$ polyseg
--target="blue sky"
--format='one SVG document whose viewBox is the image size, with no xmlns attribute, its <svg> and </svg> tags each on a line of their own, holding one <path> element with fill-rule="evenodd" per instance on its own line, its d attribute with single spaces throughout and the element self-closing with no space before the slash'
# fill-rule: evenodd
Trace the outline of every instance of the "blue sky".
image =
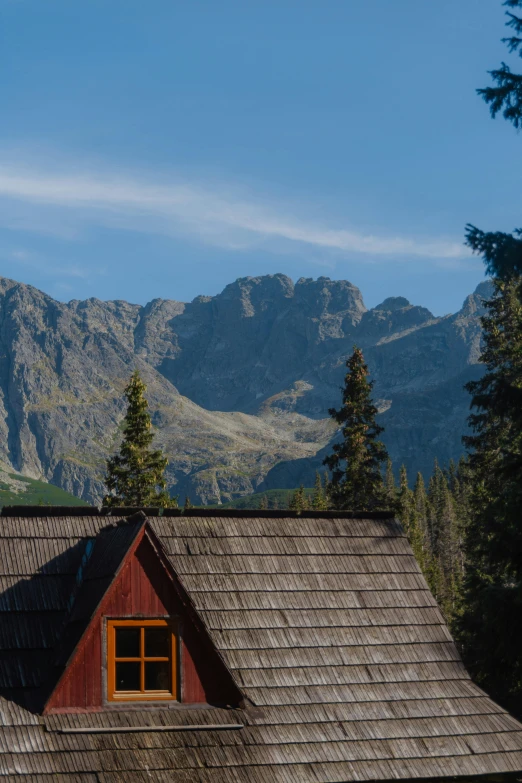
<svg viewBox="0 0 522 783">
<path fill-rule="evenodd" d="M 91 297 L 145 302 L 159 296 L 187 301 L 199 294 L 215 294 L 236 277 L 284 272 L 294 279 L 324 275 L 358 284 L 369 307 L 391 295 L 402 295 L 441 314 L 455 310 L 483 277 L 483 264 L 463 247 L 464 225 L 469 221 L 485 229 L 510 230 L 521 224 L 522 141 L 503 119 L 493 121 L 474 89 L 490 83 L 486 71 L 511 58 L 499 39 L 506 34 L 501 0 L 235 0 L 85 0 L 0 0 L 0 274 L 38 286 L 60 300 Z"/>
</svg>

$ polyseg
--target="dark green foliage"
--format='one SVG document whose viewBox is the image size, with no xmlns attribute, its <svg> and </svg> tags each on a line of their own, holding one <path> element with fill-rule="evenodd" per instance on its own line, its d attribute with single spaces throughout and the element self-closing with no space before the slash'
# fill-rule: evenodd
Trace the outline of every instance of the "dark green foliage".
<svg viewBox="0 0 522 783">
<path fill-rule="evenodd" d="M 422 474 L 418 474 L 416 483 L 413 492 L 409 487 L 406 469 L 403 464 L 400 473 L 400 480 L 398 494 L 398 516 L 402 523 L 417 561 L 433 593 L 436 594 L 438 586 L 438 580 L 434 579 L 434 561 L 427 533 L 427 510 L 428 504 Z"/>
<path fill-rule="evenodd" d="M 465 485 L 460 483 L 458 469 L 451 462 L 448 471 L 443 471 L 435 460 L 434 471 L 429 484 L 427 498 L 427 529 L 428 533 L 432 589 L 447 618 L 451 623 L 455 618 L 460 608 L 464 561 L 463 550 L 463 526 L 462 513 L 459 502 L 466 502 L 464 492 Z M 451 488 L 452 484 L 460 487 L 458 500 Z"/>
<path fill-rule="evenodd" d="M 324 484 L 320 473 L 317 470 L 311 502 L 311 508 L 314 510 L 326 510 L 329 508 L 328 493 L 328 480 L 326 475 L 324 475 Z"/>
<path fill-rule="evenodd" d="M 107 473 L 105 482 L 109 493 L 104 499 L 105 506 L 160 507 L 175 505 L 166 490 L 166 481 L 164 475 L 168 462 L 160 450 L 152 450 L 150 447 L 154 438 L 147 401 L 145 397 L 146 385 L 142 380 L 138 371 L 135 370 L 125 391 L 128 407 L 124 422 L 124 437 L 119 453 L 107 460 Z"/>
<path fill-rule="evenodd" d="M 484 232 L 469 224 L 466 228 L 466 237 L 467 243 L 475 253 L 482 255 L 488 274 L 507 281 L 512 275 L 522 275 L 522 238 L 522 230 L 517 229 L 511 234 L 499 232 Z"/>
<path fill-rule="evenodd" d="M 289 509 L 295 511 L 300 511 L 307 510 L 309 507 L 308 501 L 303 484 L 292 494 L 288 507 Z"/>
<path fill-rule="evenodd" d="M 385 479 L 384 481 L 386 498 L 387 500 L 387 508 L 391 510 L 395 509 L 397 505 L 397 494 L 393 469 L 392 459 L 388 456 L 386 463 Z"/>
<path fill-rule="evenodd" d="M 490 110 L 493 117 L 503 109 L 503 117 L 512 123 L 518 129 L 522 123 L 522 75 L 513 73 L 504 62 L 499 68 L 489 72 L 493 79 L 497 83 L 497 87 L 488 87 L 477 91 L 490 106 Z M 504 40 L 516 40 L 513 38 Z"/>
<path fill-rule="evenodd" d="M 473 489 L 470 501 L 466 539 L 467 568 L 465 584 L 465 606 L 459 625 L 459 635 L 467 662 L 478 681 L 502 703 L 520 713 L 522 709 L 522 625 L 520 621 L 522 606 L 522 329 L 521 278 L 513 278 L 508 282 L 496 281 L 494 298 L 487 303 L 488 313 L 483 319 L 484 347 L 481 359 L 486 366 L 486 373 L 480 380 L 468 384 L 473 412 L 469 420 L 474 434 L 465 438 L 466 445 L 470 451 L 469 466 Z"/>
<path fill-rule="evenodd" d="M 484 232 L 472 225 L 467 225 L 467 244 L 476 252 L 483 256 L 488 274 L 506 280 L 512 275 L 522 275 L 522 232 L 516 229 L 512 234 L 500 232 Z M 499 112 L 518 129 L 522 126 L 522 74 L 513 73 L 506 64 L 502 63 L 500 68 L 489 72 L 496 85 L 476 90 L 489 105 L 492 116 L 495 117 Z M 515 33 L 503 39 L 511 53 L 517 53 L 522 57 L 522 17 L 507 10 L 507 25 Z M 522 7 L 522 0 L 505 0 L 504 5 L 513 9 Z"/>
<path fill-rule="evenodd" d="M 467 502 L 460 504 L 466 554 L 463 605 L 456 627 L 466 662 L 479 683 L 506 706 L 522 715 L 522 627 L 519 621 L 522 607 L 522 229 L 510 234 L 499 232 L 483 232 L 469 224 L 467 228 L 467 242 L 474 251 L 482 254 L 488 273 L 495 277 L 495 295 L 487 305 L 488 313 L 482 320 L 484 331 L 484 346 L 481 360 L 486 366 L 486 373 L 479 381 L 468 383 L 467 388 L 472 395 L 470 425 L 474 434 L 463 439 L 470 453 L 466 476 L 457 478 L 453 491 L 454 496 L 462 498 L 462 484 L 467 482 L 471 489 Z M 496 85 L 478 91 L 489 105 L 493 118 L 499 112 L 518 129 L 522 126 L 522 75 L 513 73 L 503 62 L 501 67 L 490 73 Z M 508 10 L 508 24 L 513 34 L 503 39 L 511 53 L 522 55 L 522 17 Z M 512 9 L 522 8 L 522 0 L 506 0 L 504 5 Z"/>
<path fill-rule="evenodd" d="M 383 484 L 381 470 L 388 457 L 385 445 L 377 439 L 383 430 L 376 422 L 377 409 L 373 404 L 371 397 L 372 382 L 368 381 L 368 369 L 361 350 L 354 346 L 354 352 L 346 364 L 348 370 L 345 379 L 345 385 L 342 391 L 342 405 L 340 409 L 330 409 L 329 413 L 341 428 L 341 441 L 333 445 L 333 453 L 324 459 L 324 464 L 331 470 L 330 499 L 332 508 L 340 510 L 361 511 L 371 511 L 386 508 L 386 492 Z"/>
<path fill-rule="evenodd" d="M 414 487 L 411 508 L 410 524 L 408 532 L 410 542 L 416 558 L 434 595 L 437 594 L 439 583 L 439 574 L 431 548 L 431 544 L 428 532 L 428 515 L 429 503 L 422 474 L 418 472 Z"/>
<path fill-rule="evenodd" d="M 428 486 L 428 529 L 431 549 L 437 558 L 441 556 L 447 543 L 447 528 L 444 523 L 445 521 L 452 513 L 450 497 L 446 479 L 443 472 L 440 468 L 435 458 L 433 473 Z"/>
<path fill-rule="evenodd" d="M 461 591 L 464 563 L 462 530 L 468 507 L 469 482 L 465 478 L 465 463 L 460 463 L 458 467 L 453 464 L 444 472 L 435 462 L 427 493 L 422 475 L 418 472 L 413 492 L 409 487 L 406 468 L 401 466 L 399 486 L 389 501 L 394 502 L 398 517 L 401 521 L 415 556 L 432 592 L 442 609 L 449 623 L 453 624 L 461 607 Z"/>
<path fill-rule="evenodd" d="M 478 89 L 477 91 L 490 106 L 490 110 L 493 118 L 502 110 L 504 118 L 513 123 L 517 129 L 522 125 L 522 75 L 512 73 L 510 68 L 503 62 L 500 68 L 489 72 L 497 86 Z M 522 37 L 522 18 L 507 10 L 506 15 L 508 19 L 506 25 L 512 29 L 515 34 L 502 39 L 506 43 L 510 53 L 517 53 L 522 57 Z M 513 8 L 522 7 L 520 0 L 505 0 L 504 5 Z"/>
<path fill-rule="evenodd" d="M 262 495 L 260 501 L 259 505 L 259 509 L 266 510 L 268 509 L 268 499 L 266 495 Z"/>
<path fill-rule="evenodd" d="M 186 496 L 185 499 L 184 508 L 185 510 L 190 509 L 191 509 L 194 507 L 191 501 L 189 496 Z"/>
<path fill-rule="evenodd" d="M 267 499 L 267 506 L 268 510 L 288 509 L 291 498 L 295 491 L 291 489 L 272 489 L 259 493 L 243 496 L 218 506 L 208 506 L 224 509 L 228 508 L 247 509 L 258 509 L 263 498 Z M 309 488 L 305 488 L 304 492 L 308 502 L 312 502 L 313 489 Z"/>
</svg>

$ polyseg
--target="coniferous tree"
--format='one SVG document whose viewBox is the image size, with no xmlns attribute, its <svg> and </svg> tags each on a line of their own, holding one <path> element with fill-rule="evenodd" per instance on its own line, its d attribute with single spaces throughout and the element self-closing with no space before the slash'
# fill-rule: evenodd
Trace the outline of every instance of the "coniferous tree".
<svg viewBox="0 0 522 783">
<path fill-rule="evenodd" d="M 405 465 L 402 465 L 400 469 L 399 480 L 399 487 L 397 500 L 398 514 L 406 533 L 409 534 L 409 530 L 412 522 L 412 514 L 414 506 L 414 500 L 413 493 L 410 489 L 408 483 L 407 471 Z"/>
<path fill-rule="evenodd" d="M 441 508 L 440 535 L 438 546 L 438 560 L 443 578 L 441 599 L 446 616 L 451 624 L 459 605 L 461 578 L 457 549 L 457 518 L 454 498 L 450 490 L 447 479 L 445 474 L 439 475 L 440 485 Z"/>
<path fill-rule="evenodd" d="M 421 473 L 418 471 L 414 488 L 414 503 L 417 515 L 422 529 L 425 541 L 427 544 L 428 534 L 427 522 L 428 516 L 428 501 L 426 492 L 424 479 Z"/>
<path fill-rule="evenodd" d="M 118 453 L 107 460 L 106 484 L 108 492 L 103 501 L 106 506 L 121 506 L 142 507 L 153 506 L 165 507 L 174 504 L 166 489 L 164 473 L 169 462 L 160 450 L 152 450 L 150 447 L 154 438 L 148 406 L 145 396 L 146 386 L 137 370 L 133 374 L 125 390 L 128 406 L 123 429 L 124 437 Z"/>
<path fill-rule="evenodd" d="M 489 72 L 497 86 L 478 89 L 477 93 L 490 105 L 490 110 L 493 117 L 503 110 L 503 116 L 518 129 L 522 126 L 522 74 L 513 74 L 506 64 L 502 63 L 501 68 Z M 505 15 L 509 18 L 506 23 L 516 34 L 502 39 L 507 45 L 510 53 L 517 53 L 522 57 L 522 18 L 508 10 Z M 513 8 L 522 8 L 522 0 L 505 0 L 504 5 Z"/>
<path fill-rule="evenodd" d="M 331 471 L 330 498 L 333 508 L 341 510 L 366 511 L 382 509 L 386 507 L 386 495 L 381 472 L 388 455 L 384 444 L 377 439 L 383 430 L 376 422 L 377 409 L 373 404 L 371 397 L 372 382 L 368 381 L 368 369 L 361 350 L 355 347 L 352 355 L 346 364 L 347 370 L 342 396 L 342 404 L 339 410 L 333 408 L 328 411 L 341 428 L 341 441 L 333 445 L 333 453 L 325 458 L 324 462 Z"/>
<path fill-rule="evenodd" d="M 433 472 L 428 485 L 428 527 L 430 538 L 431 549 L 436 558 L 440 556 L 441 542 L 444 532 L 444 524 L 445 506 L 446 500 L 444 487 L 445 483 L 445 478 L 443 472 L 439 466 L 437 458 L 434 462 Z"/>
<path fill-rule="evenodd" d="M 193 505 L 191 501 L 189 496 L 187 495 L 185 498 L 184 508 L 185 510 L 189 510 L 193 508 Z"/>
<path fill-rule="evenodd" d="M 316 474 L 314 488 L 312 496 L 311 508 L 315 510 L 327 510 L 328 508 L 327 488 L 323 484 L 322 478 L 320 473 L 316 470 Z M 326 483 L 326 476 L 325 478 L 325 485 Z"/>
<path fill-rule="evenodd" d="M 506 280 L 513 274 L 522 275 L 522 230 L 518 229 L 511 234 L 502 232 L 484 232 L 472 225 L 467 225 L 467 243 L 476 252 L 482 255 L 485 262 L 488 274 Z M 490 106 L 491 113 L 494 118 L 499 112 L 518 129 L 522 126 L 522 74 L 513 73 L 506 64 L 502 63 L 500 68 L 489 72 L 497 86 L 476 90 Z M 522 15 L 507 11 L 508 25 L 515 33 L 501 40 L 507 44 L 510 53 L 517 53 L 522 57 Z M 505 0 L 504 5 L 513 9 L 522 8 L 522 0 Z"/>
<path fill-rule="evenodd" d="M 431 551 L 427 534 L 427 499 L 422 474 L 418 473 L 414 490 L 409 489 L 406 469 L 403 464 L 400 473 L 400 482 L 398 504 L 398 514 L 406 533 L 414 555 L 427 581 L 430 588 L 435 596 L 440 592 L 440 573 Z"/>
<path fill-rule="evenodd" d="M 469 451 L 469 470 L 471 475 L 470 518 L 466 533 L 466 571 L 463 615 L 459 622 L 459 634 L 467 662 L 478 681 L 500 701 L 518 712 L 522 711 L 522 624 L 518 621 L 522 607 L 522 301 L 521 292 L 522 278 L 513 278 L 506 282 L 496 280 L 494 297 L 487 303 L 488 314 L 482 318 L 484 333 L 484 347 L 481 359 L 486 366 L 486 373 L 480 380 L 469 383 L 466 387 L 471 394 L 473 412 L 469 419 L 473 434 L 464 439 Z"/>
<path fill-rule="evenodd" d="M 435 459 L 433 473 L 430 479 L 427 498 L 427 523 L 431 571 L 430 586 L 451 626 L 460 607 L 462 576 L 463 577 L 462 540 L 459 536 L 459 524 L 456 499 L 451 489 L 452 484 L 456 486 L 457 478 L 456 469 L 453 464 L 446 470 L 442 470 Z"/>
<path fill-rule="evenodd" d="M 260 500 L 259 505 L 259 509 L 262 510 L 267 510 L 268 508 L 268 500 L 267 495 L 263 494 Z"/>
<path fill-rule="evenodd" d="M 397 489 L 395 483 L 395 479 L 393 471 L 393 464 L 391 458 L 388 456 L 386 463 L 385 479 L 384 480 L 385 490 L 387 501 L 387 506 L 389 510 L 395 510 L 397 507 Z"/>
<path fill-rule="evenodd" d="M 422 474 L 418 472 L 413 493 L 413 504 L 414 532 L 410 534 L 414 553 L 434 597 L 441 603 L 443 598 L 443 579 L 439 564 L 433 549 L 431 532 L 431 521 L 433 517 L 433 509 L 429 500 Z M 429 482 L 433 487 L 433 477 Z"/>
<path fill-rule="evenodd" d="M 450 487 L 454 504 L 455 520 L 453 531 L 454 561 L 454 568 L 456 584 L 455 589 L 458 594 L 460 608 L 462 610 L 463 588 L 466 560 L 465 551 L 466 545 L 465 540 L 466 532 L 471 520 L 471 513 L 470 498 L 472 486 L 471 475 L 467 459 L 463 455 L 455 469 L 455 474 Z"/>
<path fill-rule="evenodd" d="M 471 520 L 471 506 L 470 502 L 472 487 L 472 474 L 467 457 L 462 456 L 457 466 L 456 478 L 457 478 L 454 490 L 454 494 L 456 499 L 460 526 L 460 534 L 462 541 L 462 547 L 464 547 L 464 536 L 469 524 Z"/>
<path fill-rule="evenodd" d="M 305 487 L 301 484 L 299 488 L 295 490 L 291 497 L 289 505 L 289 510 L 300 511 L 308 509 L 308 504 L 304 488 Z"/>
<path fill-rule="evenodd" d="M 482 231 L 471 225 L 467 225 L 467 244 L 482 256 L 488 273 L 496 278 L 495 295 L 488 305 L 488 314 L 483 320 L 486 344 L 481 358 L 488 368 L 485 377 L 467 386 L 472 396 L 472 407 L 476 409 L 469 421 L 474 434 L 464 440 L 471 453 L 468 467 L 471 481 L 464 493 L 467 498 L 460 506 L 462 519 L 467 520 L 465 543 L 466 571 L 463 612 L 457 626 L 467 663 L 480 683 L 506 705 L 522 714 L 522 634 L 519 623 L 512 621 L 522 607 L 522 574 L 520 509 L 522 486 L 521 447 L 521 354 L 520 303 L 522 299 L 522 229 L 510 233 Z M 514 72 L 503 62 L 500 68 L 490 72 L 496 85 L 477 91 L 489 105 L 493 117 L 500 113 L 518 129 L 522 126 L 522 75 Z M 511 53 L 522 55 L 522 16 L 509 10 L 507 24 L 514 32 L 503 40 Z M 522 0 L 505 0 L 504 5 L 512 9 L 522 9 Z"/>
</svg>

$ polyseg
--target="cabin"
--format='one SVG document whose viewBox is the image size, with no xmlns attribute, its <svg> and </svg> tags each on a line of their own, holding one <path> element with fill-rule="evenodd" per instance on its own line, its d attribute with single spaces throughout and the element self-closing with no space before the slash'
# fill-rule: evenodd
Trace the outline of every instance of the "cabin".
<svg viewBox="0 0 522 783">
<path fill-rule="evenodd" d="M 522 779 L 522 726 L 471 681 L 397 520 L 383 512 L 363 515 L 328 512 L 177 510 L 116 510 L 4 507 L 0 523 L 0 782 L 79 783 L 347 783 L 351 781 L 513 781 Z"/>
</svg>

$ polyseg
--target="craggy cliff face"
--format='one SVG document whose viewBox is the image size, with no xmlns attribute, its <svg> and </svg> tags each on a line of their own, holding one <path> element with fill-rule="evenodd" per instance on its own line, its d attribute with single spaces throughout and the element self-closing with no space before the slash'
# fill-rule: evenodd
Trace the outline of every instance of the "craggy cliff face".
<svg viewBox="0 0 522 783">
<path fill-rule="evenodd" d="M 93 299 L 60 304 L 32 287 L 0 278 L 0 459 L 29 476 L 50 481 L 90 501 L 100 502 L 106 457 L 118 447 L 124 413 L 123 390 L 133 369 L 138 366 L 146 381 L 157 441 L 169 457 L 169 484 L 174 494 L 189 494 L 194 502 L 217 502 L 264 488 L 296 486 L 299 482 L 310 483 L 335 432 L 326 410 L 339 402 L 345 360 L 355 343 L 363 349 L 375 382 L 374 393 L 386 431 L 384 439 L 395 462 L 405 462 L 412 476 L 415 470 L 429 471 L 434 457 L 443 462 L 459 455 L 470 400 L 462 385 L 480 374 L 480 317 L 490 287 L 482 283 L 457 314 L 439 318 L 401 297 L 388 299 L 368 312 L 358 289 L 346 281 L 300 279 L 296 284 L 283 275 L 239 279 L 216 297 L 199 297 L 189 304 L 157 299 L 142 307 L 121 301 L 103 302 Z"/>
</svg>

